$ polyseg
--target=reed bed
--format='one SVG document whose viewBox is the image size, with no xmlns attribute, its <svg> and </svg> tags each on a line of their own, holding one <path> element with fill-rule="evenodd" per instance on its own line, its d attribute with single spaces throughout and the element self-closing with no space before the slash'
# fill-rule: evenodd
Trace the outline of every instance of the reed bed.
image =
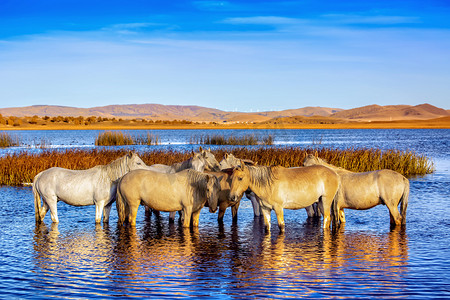
<svg viewBox="0 0 450 300">
<path fill-rule="evenodd" d="M 434 165 L 427 157 L 406 151 L 392 150 L 382 151 L 378 149 L 357 149 L 351 148 L 342 150 L 329 148 L 297 148 L 293 147 L 277 148 L 265 148 L 251 149 L 240 147 L 241 148 L 221 149 L 212 151 L 219 162 L 227 152 L 240 158 L 253 160 L 260 165 L 292 167 L 302 166 L 306 154 L 317 152 L 318 156 L 337 166 L 357 172 L 363 172 L 386 168 L 394 170 L 408 177 L 428 174 L 434 172 Z M 107 164 L 129 152 L 127 149 L 116 150 L 100 149 L 85 150 L 71 149 L 60 151 L 52 149 L 36 154 L 32 154 L 25 151 L 18 153 L 8 154 L 0 158 L 0 185 L 18 186 L 27 183 L 31 183 L 35 175 L 42 171 L 52 167 L 59 167 L 77 170 L 90 168 L 99 165 Z M 147 165 L 159 163 L 168 165 L 186 160 L 192 155 L 190 151 L 151 150 L 139 153 L 139 155 Z"/>
<path fill-rule="evenodd" d="M 134 145 L 155 145 L 159 144 L 159 138 L 152 134 L 148 133 L 142 136 L 133 136 L 127 133 L 119 132 L 106 131 L 106 132 L 99 133 L 95 141 L 95 146 L 111 146 Z"/>
<path fill-rule="evenodd" d="M 17 146 L 20 144 L 20 141 L 18 137 L 11 136 L 11 135 L 5 132 L 0 132 L 0 148 L 3 148 Z"/>
<path fill-rule="evenodd" d="M 191 144 L 197 144 L 218 145 L 246 145 L 244 146 L 253 145 L 273 145 L 273 135 L 262 136 L 251 134 L 243 136 L 239 137 L 233 136 L 226 137 L 223 135 L 205 135 L 192 137 L 190 141 Z"/>
</svg>

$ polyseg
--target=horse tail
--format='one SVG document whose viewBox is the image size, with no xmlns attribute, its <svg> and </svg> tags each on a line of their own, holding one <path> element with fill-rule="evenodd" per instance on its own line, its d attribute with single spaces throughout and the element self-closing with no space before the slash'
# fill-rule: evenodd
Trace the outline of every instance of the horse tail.
<svg viewBox="0 0 450 300">
<path fill-rule="evenodd" d="M 37 181 L 42 173 L 39 173 L 34 177 L 32 185 L 32 189 L 34 197 L 35 216 L 36 223 L 37 222 L 41 222 L 41 216 L 40 218 L 41 212 L 41 197 L 39 192 L 36 186 Z"/>
<path fill-rule="evenodd" d="M 118 219 L 119 225 L 123 225 L 125 221 L 126 217 L 126 204 L 120 189 L 121 178 L 117 184 L 116 191 L 116 206 L 118 214 Z"/>
<path fill-rule="evenodd" d="M 337 190 L 332 202 L 332 220 L 334 225 L 338 226 L 340 222 L 339 208 L 338 203 L 339 199 L 339 195 L 341 191 L 339 186 L 338 190 Z"/>
<path fill-rule="evenodd" d="M 402 220 L 402 224 L 405 224 L 406 222 L 406 212 L 408 204 L 409 193 L 410 189 L 410 184 L 408 179 L 406 178 L 403 179 L 404 183 L 404 188 L 402 196 L 400 200 L 401 204 L 401 212 L 400 212 Z"/>
</svg>

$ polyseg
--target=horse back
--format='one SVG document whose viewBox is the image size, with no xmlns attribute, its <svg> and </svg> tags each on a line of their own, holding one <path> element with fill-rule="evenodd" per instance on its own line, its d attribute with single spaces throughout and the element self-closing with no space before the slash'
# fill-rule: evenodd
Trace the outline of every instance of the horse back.
<svg viewBox="0 0 450 300">
<path fill-rule="evenodd" d="M 285 202 L 286 208 L 300 208 L 308 206 L 317 201 L 320 197 L 325 196 L 333 199 L 339 186 L 339 177 L 333 170 L 319 165 L 314 165 L 314 166 L 292 169 L 283 168 L 278 170 L 275 174 L 276 180 L 274 181 L 276 192 L 282 199 L 286 199 Z"/>
<path fill-rule="evenodd" d="M 144 170 L 140 169 L 131 171 L 122 177 L 118 185 L 118 190 L 129 205 L 138 205 L 141 201 L 151 208 L 160 211 L 176 211 L 181 210 L 181 201 L 186 198 L 187 188 L 186 178 L 178 173 L 165 173 L 149 170 Z"/>
</svg>

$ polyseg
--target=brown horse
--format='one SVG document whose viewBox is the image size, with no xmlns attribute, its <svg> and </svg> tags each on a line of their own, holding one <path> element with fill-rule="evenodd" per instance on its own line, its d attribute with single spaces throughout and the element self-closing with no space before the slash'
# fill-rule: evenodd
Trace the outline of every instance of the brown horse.
<svg viewBox="0 0 450 300">
<path fill-rule="evenodd" d="M 241 198 L 237 199 L 230 199 L 231 176 L 230 172 L 214 172 L 204 171 L 208 174 L 211 174 L 217 177 L 220 183 L 220 189 L 218 201 L 218 205 L 219 209 L 218 218 L 219 223 L 223 223 L 223 218 L 227 208 L 231 206 L 233 222 L 237 221 L 237 214 L 240 203 Z"/>
<path fill-rule="evenodd" d="M 239 199 L 245 191 L 249 188 L 256 194 L 259 199 L 264 218 L 266 229 L 270 231 L 270 214 L 272 209 L 275 210 L 280 230 L 284 231 L 284 222 L 283 209 L 300 209 L 311 205 L 316 202 L 319 202 L 319 206 L 324 215 L 323 228 L 329 227 L 331 223 L 330 216 L 332 203 L 339 186 L 339 178 L 337 174 L 328 168 L 320 166 L 316 166 L 300 168 L 268 167 L 246 166 L 243 162 L 241 166 L 234 168 L 232 176 L 232 182 L 229 196 L 233 199 Z"/>
<path fill-rule="evenodd" d="M 334 209 L 335 215 L 341 223 L 346 223 L 345 217 L 344 208 L 363 210 L 369 209 L 377 205 L 382 204 L 386 205 L 389 210 L 391 226 L 405 224 L 409 192 L 409 180 L 400 174 L 394 171 L 386 169 L 362 173 L 354 172 L 329 164 L 316 156 L 308 154 L 303 162 L 305 166 L 321 165 L 329 168 L 337 173 L 341 179 L 341 187 L 336 198 L 335 208 Z M 401 202 L 401 212 L 399 213 L 398 206 Z"/>
<path fill-rule="evenodd" d="M 216 212 L 220 186 L 218 179 L 213 175 L 209 175 L 189 169 L 175 173 L 164 173 L 147 170 L 138 170 L 129 173 L 121 178 L 117 185 L 117 198 L 116 202 L 119 219 L 119 223 L 124 224 L 126 217 L 131 225 L 135 227 L 138 208 L 141 202 L 145 205 L 155 210 L 160 211 L 171 212 L 182 211 L 183 223 L 183 227 L 189 227 L 192 215 L 194 227 L 198 226 L 200 212 L 207 201 L 210 212 Z"/>
</svg>

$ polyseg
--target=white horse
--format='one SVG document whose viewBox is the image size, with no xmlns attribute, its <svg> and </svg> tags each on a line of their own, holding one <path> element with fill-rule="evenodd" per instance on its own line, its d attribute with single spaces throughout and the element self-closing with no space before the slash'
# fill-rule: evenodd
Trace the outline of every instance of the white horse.
<svg viewBox="0 0 450 300">
<path fill-rule="evenodd" d="M 73 170 L 56 167 L 51 168 L 41 172 L 34 177 L 32 190 L 33 189 L 35 209 L 35 216 L 36 222 L 42 222 L 49 208 L 51 213 L 51 218 L 54 223 L 59 223 L 57 212 L 57 202 L 62 201 L 71 205 L 77 206 L 96 205 L 95 222 L 100 223 L 103 211 L 104 215 L 103 220 L 104 223 L 108 223 L 111 206 L 115 199 L 116 189 L 116 181 L 131 170 L 149 168 L 136 153 L 130 153 L 106 165 L 101 165 L 85 170 Z M 43 204 L 41 208 L 41 197 Z"/>
<path fill-rule="evenodd" d="M 334 171 L 340 176 L 341 182 L 341 186 L 337 194 L 334 206 L 334 212 L 338 222 L 345 223 L 345 217 L 344 208 L 363 210 L 369 209 L 377 205 L 382 204 L 386 205 L 389 210 L 390 216 L 390 222 L 392 226 L 405 224 L 409 192 L 409 180 L 397 172 L 387 169 L 368 172 L 353 172 L 327 163 L 316 156 L 308 154 L 303 162 L 305 166 L 321 165 L 329 168 Z M 401 212 L 399 213 L 398 206 L 401 202 Z"/>
<path fill-rule="evenodd" d="M 149 170 L 159 171 L 165 173 L 175 173 L 187 169 L 193 169 L 199 172 L 203 172 L 204 170 L 213 171 L 220 171 L 220 166 L 214 155 L 211 153 L 210 149 L 206 150 L 202 149 L 202 147 L 199 147 L 199 152 L 192 152 L 192 157 L 185 161 L 177 163 L 171 164 L 173 165 L 155 164 L 150 166 Z"/>
</svg>

